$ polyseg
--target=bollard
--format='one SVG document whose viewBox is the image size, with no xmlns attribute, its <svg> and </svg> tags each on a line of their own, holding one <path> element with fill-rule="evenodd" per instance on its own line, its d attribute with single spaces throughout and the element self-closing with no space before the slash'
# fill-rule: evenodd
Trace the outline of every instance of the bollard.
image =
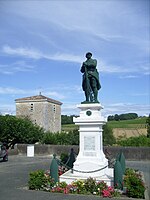
<svg viewBox="0 0 150 200">
<path fill-rule="evenodd" d="M 53 157 L 50 167 L 50 174 L 51 178 L 53 178 L 55 183 L 58 182 L 58 164 L 56 158 L 56 154 L 54 154 Z"/>
<path fill-rule="evenodd" d="M 122 168 L 123 174 L 125 174 L 126 166 L 125 162 L 125 158 L 123 152 L 121 151 L 117 157 L 117 159 L 120 163 Z"/>
<path fill-rule="evenodd" d="M 123 173 L 121 165 L 119 161 L 120 160 L 116 160 L 114 167 L 114 187 L 122 190 L 123 188 Z"/>
<path fill-rule="evenodd" d="M 69 158 L 66 164 L 69 168 L 73 168 L 73 164 L 75 161 L 75 153 L 73 148 L 71 148 L 71 152 L 69 156 Z"/>
</svg>

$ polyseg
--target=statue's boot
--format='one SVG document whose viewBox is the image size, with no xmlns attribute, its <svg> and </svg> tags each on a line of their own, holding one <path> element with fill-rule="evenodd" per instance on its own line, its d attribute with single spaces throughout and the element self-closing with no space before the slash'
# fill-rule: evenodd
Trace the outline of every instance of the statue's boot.
<svg viewBox="0 0 150 200">
<path fill-rule="evenodd" d="M 95 88 L 93 94 L 94 92 L 94 103 L 99 103 L 98 98 L 97 100 L 98 95 L 98 91 L 97 88 Z"/>
<path fill-rule="evenodd" d="M 90 102 L 89 99 L 89 95 L 86 91 L 85 94 L 86 100 L 80 103 L 85 104 L 83 103 L 88 104 Z"/>
</svg>

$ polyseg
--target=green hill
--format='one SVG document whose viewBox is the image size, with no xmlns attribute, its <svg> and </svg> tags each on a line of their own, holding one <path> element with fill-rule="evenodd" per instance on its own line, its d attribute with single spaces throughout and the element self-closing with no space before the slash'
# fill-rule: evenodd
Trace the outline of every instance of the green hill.
<svg viewBox="0 0 150 200">
<path fill-rule="evenodd" d="M 143 117 L 139 118 L 130 120 L 126 120 L 114 121 L 110 121 L 106 123 L 108 123 L 108 127 L 109 125 L 112 129 L 117 128 L 124 128 L 128 129 L 126 128 L 133 129 L 142 129 L 146 128 L 146 121 L 147 117 Z M 76 129 L 78 129 L 78 126 L 74 124 L 64 124 L 66 125 L 62 125 L 62 131 L 70 131 Z"/>
<path fill-rule="evenodd" d="M 140 118 L 129 120 L 112 121 L 109 121 L 108 124 L 111 128 L 128 128 L 132 129 L 133 127 L 133 129 L 146 128 L 146 121 L 147 117 L 144 117 Z"/>
</svg>

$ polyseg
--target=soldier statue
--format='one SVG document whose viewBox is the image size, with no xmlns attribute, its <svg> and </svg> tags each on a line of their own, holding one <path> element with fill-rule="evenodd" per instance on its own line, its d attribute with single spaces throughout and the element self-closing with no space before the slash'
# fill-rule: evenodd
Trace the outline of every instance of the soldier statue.
<svg viewBox="0 0 150 200">
<path fill-rule="evenodd" d="M 99 103 L 98 98 L 98 91 L 101 87 L 99 79 L 99 74 L 96 68 L 97 64 L 97 60 L 96 59 L 92 59 L 92 54 L 93 53 L 89 52 L 85 54 L 87 59 L 85 62 L 84 61 L 81 68 L 81 72 L 85 74 L 83 74 L 82 86 L 83 90 L 85 93 L 86 100 L 83 102 L 81 103 Z"/>
</svg>

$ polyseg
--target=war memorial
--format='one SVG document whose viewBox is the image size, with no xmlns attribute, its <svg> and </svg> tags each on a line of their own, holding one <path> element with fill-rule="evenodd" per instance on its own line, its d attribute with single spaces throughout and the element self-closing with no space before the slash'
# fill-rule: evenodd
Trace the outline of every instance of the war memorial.
<svg viewBox="0 0 150 200">
<path fill-rule="evenodd" d="M 75 180 L 79 179 L 84 180 L 90 177 L 94 178 L 98 181 L 105 181 L 109 186 L 113 185 L 113 168 L 108 168 L 108 162 L 103 151 L 103 142 L 102 127 L 106 122 L 104 118 L 101 113 L 101 111 L 103 108 L 98 99 L 98 91 L 101 87 L 99 78 L 99 74 L 97 70 L 97 60 L 92 58 L 92 52 L 88 52 L 86 55 L 86 61 L 82 63 L 81 69 L 81 73 L 83 73 L 82 83 L 82 87 L 85 94 L 85 101 L 81 102 L 81 104 L 77 105 L 77 108 L 80 109 L 80 113 L 79 117 L 74 117 L 74 121 L 76 125 L 79 125 L 79 134 L 80 140 L 79 149 L 79 153 L 73 166 L 73 170 L 70 170 L 60 176 L 60 181 L 64 181 L 68 183 L 68 184 Z"/>
</svg>

